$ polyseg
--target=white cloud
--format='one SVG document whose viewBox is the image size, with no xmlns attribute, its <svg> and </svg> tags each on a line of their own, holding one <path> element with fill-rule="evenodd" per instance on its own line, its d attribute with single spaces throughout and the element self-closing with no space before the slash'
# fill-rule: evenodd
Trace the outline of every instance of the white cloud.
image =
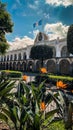
<svg viewBox="0 0 73 130">
<path fill-rule="evenodd" d="M 28 36 L 25 36 L 22 38 L 17 37 L 13 40 L 15 41 L 9 42 L 7 42 L 11 45 L 9 51 L 14 50 L 15 50 L 27 47 L 28 46 L 35 44 L 34 43 L 33 39 L 29 38 Z"/>
<path fill-rule="evenodd" d="M 36 0 L 34 1 L 35 5 L 38 5 L 40 3 L 38 2 L 40 1 Z"/>
<path fill-rule="evenodd" d="M 33 33 L 35 39 L 36 36 L 39 32 L 38 28 L 37 30 L 34 30 Z"/>
<path fill-rule="evenodd" d="M 67 34 L 68 28 L 68 26 L 64 25 L 60 22 L 58 23 L 50 24 L 46 24 L 44 28 L 44 32 L 48 34 L 49 35 L 49 39 L 56 39 L 57 37 L 61 38 L 65 38 Z"/>
<path fill-rule="evenodd" d="M 28 4 L 28 7 L 34 10 L 36 10 L 38 8 L 39 2 L 40 1 L 36 0 L 32 3 L 34 4 Z"/>
<path fill-rule="evenodd" d="M 47 19 L 51 18 L 50 17 L 49 12 L 48 14 L 44 13 L 43 16 Z"/>
<path fill-rule="evenodd" d="M 34 9 L 34 10 L 38 7 L 35 5 L 29 4 L 29 6 L 28 4 L 29 8 Z"/>
<path fill-rule="evenodd" d="M 45 0 L 47 4 L 50 4 L 56 6 L 62 5 L 66 7 L 70 5 L 73 5 L 73 0 Z"/>
</svg>

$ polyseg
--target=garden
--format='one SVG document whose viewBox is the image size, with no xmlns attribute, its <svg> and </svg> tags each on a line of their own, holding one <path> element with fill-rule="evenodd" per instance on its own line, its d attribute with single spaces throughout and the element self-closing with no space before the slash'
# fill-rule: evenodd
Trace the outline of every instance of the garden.
<svg viewBox="0 0 73 130">
<path fill-rule="evenodd" d="M 33 46 L 31 50 L 30 57 L 31 58 L 35 60 L 35 59 L 39 59 L 41 62 L 41 67 L 37 76 L 35 76 L 35 80 L 33 81 L 27 82 L 28 77 L 27 75 L 23 75 L 22 72 L 17 71 L 5 70 L 1 70 L 0 73 L 0 129 L 3 130 L 55 130 L 72 130 L 73 128 L 73 77 L 67 76 L 62 76 L 51 74 L 50 75 L 44 67 L 44 59 L 48 59 L 53 57 L 53 53 L 52 48 L 51 48 L 47 45 L 40 45 L 38 46 Z M 6 4 L 4 4 L 0 2 L 0 55 L 4 55 L 9 47 L 9 43 L 8 45 L 5 35 L 7 33 L 11 33 L 12 31 L 13 23 L 11 20 L 10 14 L 6 11 Z M 73 54 L 73 25 L 69 27 L 67 38 L 67 45 L 69 53 Z"/>
<path fill-rule="evenodd" d="M 6 71 L 1 71 L 0 80 L 0 124 L 3 125 L 4 129 L 13 130 L 55 130 L 53 129 L 60 130 L 72 130 L 73 120 L 73 90 L 72 86 L 73 82 L 73 78 L 72 77 L 60 76 L 48 74 L 46 68 L 40 68 L 40 72 L 36 77 L 35 75 L 35 80 L 30 82 L 27 82 L 28 76 L 26 75 L 22 75 L 22 73 L 21 72 L 5 70 Z M 15 78 L 13 75 L 14 75 L 14 74 L 19 76 Z"/>
</svg>

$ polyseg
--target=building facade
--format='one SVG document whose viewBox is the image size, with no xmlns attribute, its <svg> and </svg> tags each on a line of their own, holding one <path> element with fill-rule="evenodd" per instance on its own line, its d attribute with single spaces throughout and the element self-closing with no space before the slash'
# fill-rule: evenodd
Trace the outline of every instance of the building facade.
<svg viewBox="0 0 73 130">
<path fill-rule="evenodd" d="M 32 46 L 34 45 L 38 45 L 42 44 L 43 45 L 45 44 L 52 47 L 53 49 L 53 58 L 51 59 L 44 60 L 44 67 L 46 67 L 47 71 L 50 73 L 56 73 L 68 75 L 73 75 L 73 56 L 68 53 L 67 48 L 67 43 L 66 39 L 60 39 L 58 38 L 54 40 L 49 40 L 48 36 L 45 34 L 41 32 L 39 32 L 36 37 L 34 41 L 33 41 L 31 45 L 29 41 L 29 46 L 28 44 L 28 40 L 26 45 L 26 40 L 25 43 L 21 44 L 21 41 L 18 45 L 15 43 L 12 44 L 9 49 L 5 55 L 0 55 L 0 70 L 8 69 L 11 70 L 18 70 L 24 72 L 28 71 L 29 72 L 38 72 L 40 67 L 41 67 L 41 65 L 40 60 L 34 60 L 30 59 L 30 51 Z"/>
</svg>

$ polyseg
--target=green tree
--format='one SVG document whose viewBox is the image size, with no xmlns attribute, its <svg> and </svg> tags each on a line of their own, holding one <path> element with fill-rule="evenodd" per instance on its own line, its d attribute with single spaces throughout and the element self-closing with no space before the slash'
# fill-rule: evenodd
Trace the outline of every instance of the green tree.
<svg viewBox="0 0 73 130">
<path fill-rule="evenodd" d="M 1 2 L 0 3 L 0 52 L 1 54 L 5 53 L 9 46 L 6 39 L 5 34 L 7 33 L 11 33 L 12 31 L 13 24 L 11 18 L 10 14 L 7 12 L 6 8 L 6 4 Z"/>
<path fill-rule="evenodd" d="M 31 49 L 30 54 L 30 58 L 34 59 L 38 59 L 41 60 L 41 65 L 43 68 L 43 60 L 47 59 L 52 58 L 53 54 L 53 52 L 52 48 L 47 45 L 35 45 L 37 46 L 33 46 Z"/>
<path fill-rule="evenodd" d="M 73 54 L 73 23 L 72 26 L 71 24 L 68 30 L 67 37 L 67 48 L 69 52 L 69 53 Z"/>
</svg>

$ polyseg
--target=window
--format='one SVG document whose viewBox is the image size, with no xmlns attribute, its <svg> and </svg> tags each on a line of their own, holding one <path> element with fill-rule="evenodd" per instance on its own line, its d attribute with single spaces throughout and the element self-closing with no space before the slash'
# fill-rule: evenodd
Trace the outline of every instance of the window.
<svg viewBox="0 0 73 130">
<path fill-rule="evenodd" d="M 4 56 L 4 61 L 6 61 L 6 56 Z"/>
<path fill-rule="evenodd" d="M 17 54 L 14 54 L 14 60 L 17 60 Z"/>
<path fill-rule="evenodd" d="M 3 61 L 3 55 L 1 58 L 1 61 Z"/>
<path fill-rule="evenodd" d="M 9 61 L 9 55 L 7 55 L 7 61 Z"/>
<path fill-rule="evenodd" d="M 26 53 L 24 52 L 23 56 L 23 60 L 26 60 Z"/>
<path fill-rule="evenodd" d="M 18 60 L 21 60 L 21 53 L 19 53 L 18 56 Z"/>
<path fill-rule="evenodd" d="M 13 55 L 11 55 L 10 58 L 10 60 L 13 60 Z"/>
</svg>

